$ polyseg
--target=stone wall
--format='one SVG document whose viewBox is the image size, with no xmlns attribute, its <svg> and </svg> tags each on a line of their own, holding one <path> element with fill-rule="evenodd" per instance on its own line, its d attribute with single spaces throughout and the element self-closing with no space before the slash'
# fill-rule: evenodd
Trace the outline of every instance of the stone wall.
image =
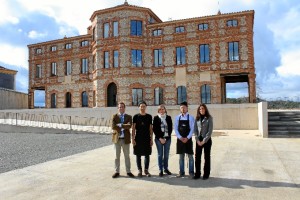
<svg viewBox="0 0 300 200">
<path fill-rule="evenodd" d="M 0 88 L 0 110 L 9 109 L 27 109 L 28 107 L 28 94 L 23 93 L 15 91 L 2 88 Z"/>
</svg>

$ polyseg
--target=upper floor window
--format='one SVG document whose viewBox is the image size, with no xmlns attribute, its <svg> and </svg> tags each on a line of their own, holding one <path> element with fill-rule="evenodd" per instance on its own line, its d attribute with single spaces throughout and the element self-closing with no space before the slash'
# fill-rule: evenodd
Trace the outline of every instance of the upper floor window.
<svg viewBox="0 0 300 200">
<path fill-rule="evenodd" d="M 119 35 L 119 25 L 118 21 L 114 21 L 113 24 L 113 36 L 116 37 Z"/>
<path fill-rule="evenodd" d="M 177 104 L 181 104 L 180 103 L 187 100 L 187 96 L 186 87 L 184 86 L 178 86 L 177 89 Z"/>
<path fill-rule="evenodd" d="M 176 61 L 177 65 L 180 65 L 185 64 L 185 47 L 177 47 L 176 50 Z"/>
<path fill-rule="evenodd" d="M 72 44 L 71 43 L 67 43 L 66 45 L 65 43 L 65 49 L 71 49 L 72 48 Z"/>
<path fill-rule="evenodd" d="M 154 105 L 159 105 L 163 104 L 163 89 L 159 87 L 158 87 L 154 89 Z"/>
<path fill-rule="evenodd" d="M 162 30 L 161 29 L 157 29 L 153 31 L 153 36 L 158 36 L 162 35 Z"/>
<path fill-rule="evenodd" d="M 71 75 L 72 71 L 72 64 L 70 60 L 67 60 L 66 63 L 65 71 L 65 75 Z"/>
<path fill-rule="evenodd" d="M 198 27 L 199 30 L 207 30 L 208 28 L 208 24 L 206 23 L 201 23 L 203 24 L 199 24 Z"/>
<path fill-rule="evenodd" d="M 110 52 L 106 51 L 104 53 L 104 68 L 109 68 L 109 53 Z"/>
<path fill-rule="evenodd" d="M 162 66 L 162 49 L 155 49 L 154 52 L 154 65 L 155 67 Z"/>
<path fill-rule="evenodd" d="M 119 54 L 117 50 L 113 51 L 113 57 L 114 55 L 113 64 L 114 68 L 120 67 L 119 66 Z"/>
<path fill-rule="evenodd" d="M 36 54 L 41 54 L 42 53 L 42 49 L 41 48 L 37 48 L 36 50 Z"/>
<path fill-rule="evenodd" d="M 89 45 L 89 41 L 87 40 L 83 40 L 85 41 L 81 41 L 81 47 L 88 46 Z"/>
<path fill-rule="evenodd" d="M 181 33 L 185 31 L 185 27 L 183 26 L 179 26 L 175 28 L 175 32 L 177 33 Z"/>
<path fill-rule="evenodd" d="M 138 50 L 135 49 L 131 50 L 131 54 L 132 66 L 138 67 L 142 67 L 142 50 Z"/>
<path fill-rule="evenodd" d="M 136 88 L 132 89 L 132 104 L 133 106 L 137 106 L 139 103 L 140 102 L 143 100 L 143 89 L 139 88 Z"/>
<path fill-rule="evenodd" d="M 239 42 L 229 42 L 228 45 L 228 50 L 229 60 L 232 61 L 238 61 L 239 59 Z"/>
<path fill-rule="evenodd" d="M 52 51 L 52 52 L 57 50 L 57 46 L 51 46 L 50 50 Z"/>
<path fill-rule="evenodd" d="M 57 102 L 56 98 L 56 94 L 54 93 L 52 93 L 51 96 L 51 108 L 56 108 L 56 102 Z"/>
<path fill-rule="evenodd" d="M 135 20 L 131 20 L 131 36 L 141 36 L 142 34 L 142 21 Z"/>
<path fill-rule="evenodd" d="M 42 76 L 42 68 L 40 67 L 43 67 L 39 64 L 37 65 L 36 66 L 36 76 L 34 77 L 39 78 L 43 77 Z"/>
<path fill-rule="evenodd" d="M 237 20 L 228 20 L 227 23 L 227 27 L 237 27 L 238 25 L 238 24 Z"/>
<path fill-rule="evenodd" d="M 86 91 L 82 92 L 82 96 L 81 94 L 82 98 L 81 96 L 82 102 L 82 107 L 88 107 L 88 95 Z"/>
<path fill-rule="evenodd" d="M 57 63 L 56 62 L 52 62 L 51 65 L 51 76 L 56 76 L 57 74 Z"/>
<path fill-rule="evenodd" d="M 109 36 L 109 23 L 104 23 L 104 27 L 103 36 L 104 38 L 108 38 Z"/>
<path fill-rule="evenodd" d="M 211 93 L 210 86 L 206 84 L 204 85 L 202 85 L 201 88 L 201 102 L 206 104 L 211 103 Z"/>
<path fill-rule="evenodd" d="M 87 74 L 88 72 L 88 59 L 86 58 L 82 58 L 81 65 L 81 73 L 83 74 Z"/>
<path fill-rule="evenodd" d="M 209 63 L 209 45 L 207 44 L 204 44 L 200 45 L 200 63 Z"/>
</svg>

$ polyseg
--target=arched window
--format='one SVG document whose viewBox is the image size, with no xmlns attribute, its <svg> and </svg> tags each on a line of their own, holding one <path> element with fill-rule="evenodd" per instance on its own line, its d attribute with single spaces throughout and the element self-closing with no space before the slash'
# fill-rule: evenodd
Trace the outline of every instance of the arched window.
<svg viewBox="0 0 300 200">
<path fill-rule="evenodd" d="M 201 102 L 206 104 L 210 104 L 211 102 L 211 93 L 210 86 L 206 84 L 204 85 L 202 85 L 201 88 Z"/>
<path fill-rule="evenodd" d="M 81 98 L 82 96 L 81 100 L 82 98 L 82 107 L 88 107 L 88 96 L 86 91 L 85 91 L 83 92 L 82 92 Z"/>
<path fill-rule="evenodd" d="M 163 89 L 159 87 L 158 87 L 154 89 L 154 105 L 158 105 L 163 104 Z"/>
<path fill-rule="evenodd" d="M 57 104 L 56 106 L 57 99 L 56 101 L 56 95 L 57 94 L 53 93 L 51 95 L 51 108 L 56 108 Z"/>
<path fill-rule="evenodd" d="M 186 88 L 185 86 L 178 86 L 177 89 L 177 104 L 179 104 L 184 101 L 187 101 L 187 97 Z"/>
<path fill-rule="evenodd" d="M 66 107 L 69 108 L 71 107 L 71 97 L 72 97 L 70 92 L 67 92 L 65 96 L 65 99 Z"/>
</svg>

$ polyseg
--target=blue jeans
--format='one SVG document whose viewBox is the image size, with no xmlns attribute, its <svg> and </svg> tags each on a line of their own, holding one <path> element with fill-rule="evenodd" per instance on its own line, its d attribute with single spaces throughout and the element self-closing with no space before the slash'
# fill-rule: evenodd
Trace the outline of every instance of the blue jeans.
<svg viewBox="0 0 300 200">
<path fill-rule="evenodd" d="M 157 146 L 158 158 L 158 163 L 159 169 L 160 171 L 167 170 L 168 170 L 168 163 L 170 147 L 171 143 L 171 139 L 166 140 L 166 143 L 164 144 L 160 144 L 162 143 L 158 140 L 160 139 L 155 138 L 156 148 Z"/>
<path fill-rule="evenodd" d="M 194 161 L 193 154 L 186 154 L 188 155 L 189 163 L 188 162 L 189 168 L 189 173 L 190 175 L 194 175 Z M 185 154 L 179 154 L 179 159 L 180 173 L 179 171 L 180 175 L 184 175 L 185 173 L 184 167 L 185 157 L 184 159 Z"/>
</svg>

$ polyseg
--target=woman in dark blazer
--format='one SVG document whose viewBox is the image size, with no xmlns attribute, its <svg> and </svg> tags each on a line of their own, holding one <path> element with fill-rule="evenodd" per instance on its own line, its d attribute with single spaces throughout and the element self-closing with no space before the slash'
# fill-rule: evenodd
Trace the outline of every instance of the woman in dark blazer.
<svg viewBox="0 0 300 200">
<path fill-rule="evenodd" d="M 169 171 L 168 166 L 169 153 L 171 142 L 171 136 L 173 128 L 172 120 L 170 116 L 167 113 L 166 109 L 164 105 L 159 105 L 158 108 L 158 114 L 154 117 L 153 122 L 153 131 L 155 135 L 155 141 L 157 149 L 158 155 L 159 176 L 162 177 L 164 172 L 169 175 L 173 174 Z"/>
<path fill-rule="evenodd" d="M 212 142 L 211 137 L 213 129 L 213 119 L 208 110 L 207 106 L 204 104 L 200 104 L 200 105 L 197 110 L 197 113 L 194 125 L 194 133 L 196 141 L 195 160 L 195 165 L 196 171 L 195 175 L 192 179 L 196 179 L 200 178 L 201 174 L 201 159 L 202 151 L 204 148 L 204 169 L 203 180 L 209 179 L 210 173 L 211 150 Z"/>
</svg>

